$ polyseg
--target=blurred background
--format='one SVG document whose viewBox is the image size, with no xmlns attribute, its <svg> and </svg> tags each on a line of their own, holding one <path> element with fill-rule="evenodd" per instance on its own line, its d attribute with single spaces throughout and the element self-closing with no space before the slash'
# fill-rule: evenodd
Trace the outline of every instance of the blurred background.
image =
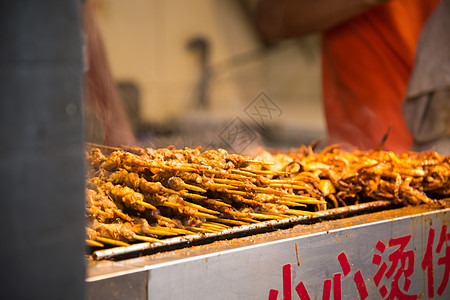
<svg viewBox="0 0 450 300">
<path fill-rule="evenodd" d="M 237 152 L 250 152 L 257 146 L 276 149 L 295 147 L 325 138 L 325 124 L 321 100 L 320 73 L 320 36 L 313 35 L 292 39 L 269 45 L 260 38 L 253 21 L 255 1 L 243 0 L 129 0 L 92 0 L 94 15 L 102 36 L 111 70 L 140 146 L 157 148 L 166 146 L 215 148 L 220 147 Z M 102 143 L 95 130 L 87 133 L 91 141 Z"/>
</svg>

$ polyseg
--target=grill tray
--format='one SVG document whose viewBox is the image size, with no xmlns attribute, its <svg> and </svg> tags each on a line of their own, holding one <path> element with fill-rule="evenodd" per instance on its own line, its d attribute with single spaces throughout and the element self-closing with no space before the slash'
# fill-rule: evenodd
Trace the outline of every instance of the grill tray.
<svg viewBox="0 0 450 300">
<path fill-rule="evenodd" d="M 94 251 L 92 255 L 92 260 L 119 260 L 166 251 L 170 251 L 181 248 L 210 243 L 215 241 L 246 236 L 273 231 L 279 229 L 288 228 L 300 224 L 310 224 L 333 219 L 383 210 L 390 209 L 397 207 L 390 201 L 374 201 L 370 202 L 332 209 L 318 212 L 319 216 L 299 216 L 278 220 L 272 220 L 248 225 L 236 226 L 219 232 L 211 233 L 202 233 L 165 239 L 163 243 L 139 243 L 128 246 L 105 249 Z"/>
</svg>

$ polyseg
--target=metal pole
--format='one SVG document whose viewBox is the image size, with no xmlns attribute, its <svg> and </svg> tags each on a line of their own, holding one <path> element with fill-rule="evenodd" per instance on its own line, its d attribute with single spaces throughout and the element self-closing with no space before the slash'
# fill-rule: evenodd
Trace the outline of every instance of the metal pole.
<svg viewBox="0 0 450 300">
<path fill-rule="evenodd" d="M 81 95 L 82 70 L 79 4 L 77 0 L 45 0 L 37 1 L 15 0 L 2 0 L 0 4 L 0 196 L 0 291 L 3 299 L 82 299 L 84 295 L 85 266 L 84 255 L 84 182 Z"/>
</svg>

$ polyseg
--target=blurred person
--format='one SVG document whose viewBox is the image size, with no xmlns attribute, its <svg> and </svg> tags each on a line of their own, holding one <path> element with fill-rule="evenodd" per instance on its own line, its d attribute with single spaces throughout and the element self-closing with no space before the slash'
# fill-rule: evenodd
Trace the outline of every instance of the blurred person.
<svg viewBox="0 0 450 300">
<path fill-rule="evenodd" d="M 423 151 L 431 149 L 443 154 L 450 155 L 450 0 L 442 0 L 442 2 L 436 9 L 430 17 L 423 30 L 419 39 L 415 62 L 412 74 L 410 78 L 405 101 L 403 105 L 405 120 L 409 127 L 413 136 L 413 151 Z"/>
<path fill-rule="evenodd" d="M 84 51 L 85 63 L 87 69 L 85 73 L 85 86 L 88 110 L 84 118 L 86 139 L 89 141 L 100 142 L 105 145 L 114 146 L 135 146 L 137 142 L 130 123 L 111 73 L 101 35 L 93 14 L 94 8 L 92 1 L 84 0 L 82 3 L 82 24 L 86 42 Z M 96 115 L 94 119 L 92 115 Z"/>
<path fill-rule="evenodd" d="M 341 144 L 348 149 L 356 147 L 362 150 L 374 149 L 383 144 L 384 149 L 401 152 L 413 149 L 413 143 L 417 144 L 417 132 L 428 135 L 422 128 L 410 131 L 407 126 L 416 125 L 410 116 L 408 125 L 404 118 L 402 108 L 413 69 L 417 44 L 421 31 L 441 0 L 319 0 L 315 1 L 297 0 L 260 0 L 257 5 L 256 18 L 257 27 L 266 41 L 275 42 L 282 39 L 315 32 L 322 32 L 322 80 L 323 98 L 328 134 L 328 144 Z M 426 109 L 412 109 L 413 103 L 405 106 L 405 114 L 415 110 L 416 116 L 430 116 Z M 448 97 L 447 99 L 447 116 L 441 116 L 442 127 L 447 127 L 446 137 L 438 134 L 434 135 L 448 140 Z M 407 95 L 415 97 L 424 92 L 423 88 Z M 448 35 L 448 26 L 446 32 L 436 33 L 435 41 L 439 41 L 439 34 Z M 432 141 L 427 139 L 427 147 L 432 147 Z M 422 106 L 426 106 L 426 101 L 418 101 Z M 441 152 L 449 150 L 444 147 Z"/>
</svg>

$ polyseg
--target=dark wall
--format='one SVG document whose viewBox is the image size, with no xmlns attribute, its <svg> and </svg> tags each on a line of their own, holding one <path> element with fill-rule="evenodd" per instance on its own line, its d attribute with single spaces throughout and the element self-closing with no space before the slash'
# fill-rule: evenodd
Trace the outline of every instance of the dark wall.
<svg viewBox="0 0 450 300">
<path fill-rule="evenodd" d="M 41 0 L 37 1 L 15 0 L 1 0 L 0 5 L 0 221 L 0 293 L 2 299 L 82 299 L 84 294 L 85 265 L 84 255 L 84 183 L 81 102 L 82 62 L 81 55 L 82 43 L 81 39 L 78 0 Z"/>
</svg>

